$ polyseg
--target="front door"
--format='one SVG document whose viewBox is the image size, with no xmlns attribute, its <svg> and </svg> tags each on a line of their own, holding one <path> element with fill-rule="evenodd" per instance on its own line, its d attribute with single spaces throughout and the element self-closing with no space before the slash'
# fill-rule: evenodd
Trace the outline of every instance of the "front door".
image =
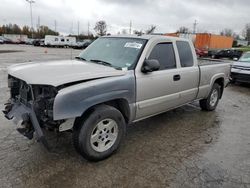
<svg viewBox="0 0 250 188">
<path fill-rule="evenodd" d="M 164 43 L 159 43 L 154 46 L 148 58 L 149 59 L 155 59 L 159 61 L 160 65 L 160 70 L 149 73 L 143 74 L 145 73 L 139 73 L 136 75 L 137 87 L 137 113 L 136 119 L 139 119 L 165 111 L 170 108 L 175 107 L 176 103 L 180 97 L 180 91 L 178 85 L 181 79 L 177 68 L 174 48 L 172 42 L 166 42 Z"/>
</svg>

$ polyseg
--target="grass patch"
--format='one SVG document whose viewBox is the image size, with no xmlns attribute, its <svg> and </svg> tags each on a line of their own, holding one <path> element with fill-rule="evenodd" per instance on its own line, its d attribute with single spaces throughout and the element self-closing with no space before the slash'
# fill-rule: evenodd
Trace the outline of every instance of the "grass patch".
<svg viewBox="0 0 250 188">
<path fill-rule="evenodd" d="M 250 51 L 250 46 L 246 47 L 242 47 L 236 48 L 245 52 Z"/>
</svg>

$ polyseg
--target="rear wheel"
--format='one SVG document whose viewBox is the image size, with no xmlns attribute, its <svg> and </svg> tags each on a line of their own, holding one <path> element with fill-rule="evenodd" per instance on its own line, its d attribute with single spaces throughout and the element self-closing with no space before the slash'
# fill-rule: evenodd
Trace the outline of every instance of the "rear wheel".
<svg viewBox="0 0 250 188">
<path fill-rule="evenodd" d="M 85 158 L 89 160 L 96 161 L 102 160 L 108 157 L 114 153 L 118 148 L 121 142 L 124 137 L 126 130 L 126 126 L 124 118 L 120 111 L 115 108 L 111 106 L 105 105 L 95 106 L 91 114 L 85 119 L 80 120 L 75 126 L 78 126 L 73 133 L 73 139 L 74 145 L 77 151 Z"/>
<path fill-rule="evenodd" d="M 204 99 L 200 100 L 200 107 L 203 109 L 201 110 L 211 111 L 215 110 L 216 106 L 217 107 L 220 97 L 220 95 L 221 91 L 220 86 L 219 84 L 215 83 L 212 88 L 212 90 L 211 90 L 207 99 Z"/>
</svg>

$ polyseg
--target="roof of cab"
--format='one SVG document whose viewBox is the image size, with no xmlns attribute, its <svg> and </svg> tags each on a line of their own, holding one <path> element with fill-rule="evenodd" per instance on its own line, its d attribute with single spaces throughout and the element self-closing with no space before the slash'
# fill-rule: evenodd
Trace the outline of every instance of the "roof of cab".
<svg viewBox="0 0 250 188">
<path fill-rule="evenodd" d="M 166 39 L 166 38 L 171 40 L 172 41 L 180 40 L 183 41 L 187 41 L 187 39 L 176 37 L 161 35 L 146 35 L 142 34 L 144 35 L 116 35 L 102 36 L 105 37 L 109 37 L 113 38 L 111 37 L 124 38 L 128 38 L 143 39 L 149 40 L 152 39 L 157 39 L 161 38 Z"/>
</svg>

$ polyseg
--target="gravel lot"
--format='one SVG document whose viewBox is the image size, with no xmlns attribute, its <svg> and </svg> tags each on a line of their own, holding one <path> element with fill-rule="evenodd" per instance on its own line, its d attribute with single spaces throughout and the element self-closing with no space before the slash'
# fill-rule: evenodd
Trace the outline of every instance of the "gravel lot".
<svg viewBox="0 0 250 188">
<path fill-rule="evenodd" d="M 85 160 L 75 152 L 71 142 L 71 133 L 60 134 L 55 138 L 52 133 L 48 133 L 50 144 L 54 145 L 54 151 L 50 153 L 39 143 L 34 140 L 27 140 L 16 131 L 13 123 L 0 115 L 0 187 L 68 187 L 181 187 L 185 188 L 206 187 L 230 187 L 243 188 L 250 187 L 250 85 L 233 85 L 225 89 L 223 98 L 214 112 L 202 112 L 196 103 L 185 106 L 129 126 L 125 142 L 116 154 L 104 161 L 96 163 L 92 163 Z M 0 45 L 0 106 L 1 110 L 8 96 L 6 67 L 12 64 L 35 60 L 39 61 L 61 59 L 68 59 L 77 55 L 81 51 L 77 50 L 34 47 L 22 45 Z M 7 53 L 3 50 L 18 52 Z"/>
</svg>

